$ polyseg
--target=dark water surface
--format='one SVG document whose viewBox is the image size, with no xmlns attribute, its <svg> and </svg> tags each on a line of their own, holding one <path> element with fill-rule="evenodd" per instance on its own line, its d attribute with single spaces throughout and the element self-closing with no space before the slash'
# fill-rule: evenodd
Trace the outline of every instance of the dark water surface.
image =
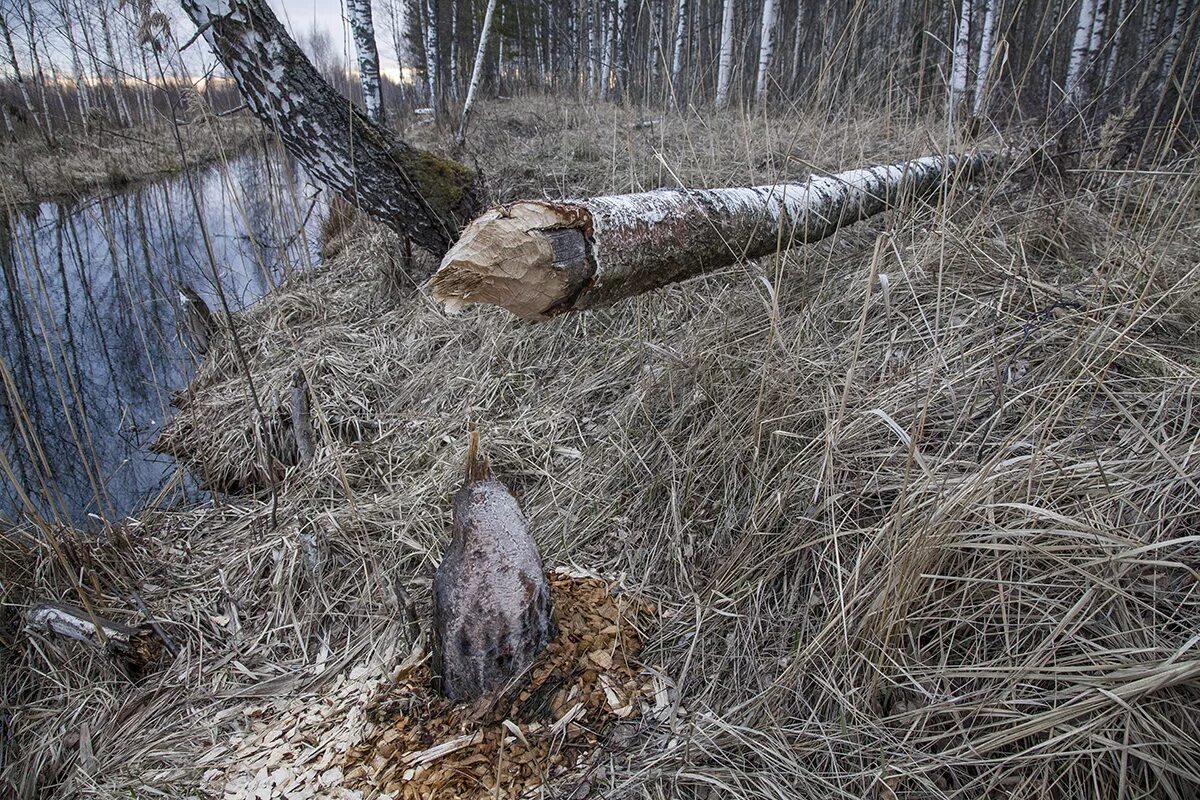
<svg viewBox="0 0 1200 800">
<path fill-rule="evenodd" d="M 187 481 L 169 481 L 176 465 L 170 458 L 149 453 L 148 446 L 170 413 L 169 394 L 185 386 L 195 368 L 195 357 L 179 331 L 178 286 L 191 286 L 219 315 L 218 282 L 232 311 L 256 301 L 290 271 L 315 262 L 312 239 L 320 209 L 296 167 L 276 152 L 261 145 L 221 165 L 178 176 L 116 195 L 69 204 L 43 203 L 35 209 L 0 215 L 0 328 L 0 520 L 19 520 L 34 510 L 43 517 L 87 526 L 92 514 L 114 519 L 133 513 L 169 486 L 172 501 L 196 494 Z"/>
</svg>

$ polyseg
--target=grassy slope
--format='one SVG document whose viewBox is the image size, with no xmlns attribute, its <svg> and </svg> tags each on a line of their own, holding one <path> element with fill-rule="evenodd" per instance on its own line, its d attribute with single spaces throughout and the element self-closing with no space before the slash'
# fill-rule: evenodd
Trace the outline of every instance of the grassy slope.
<svg viewBox="0 0 1200 800">
<path fill-rule="evenodd" d="M 443 543 L 469 421 L 478 422 L 498 473 L 520 494 L 548 561 L 623 573 L 661 606 L 647 658 L 677 681 L 681 706 L 675 730 L 650 725 L 610 763 L 595 788 L 603 796 L 943 796 L 1193 796 L 1200 785 L 1200 658 L 1196 658 L 1200 509 L 1196 472 L 1200 231 L 1194 163 L 1171 165 L 1171 175 L 1104 174 L 1070 185 L 1031 184 L 1028 175 L 858 226 L 829 241 L 597 312 L 533 326 L 487 310 L 448 320 L 425 300 L 382 289 L 397 252 L 392 235 L 360 222 L 343 233 L 339 256 L 296 280 L 237 319 L 260 398 L 285 406 L 292 368 L 306 367 L 319 417 L 379 419 L 384 433 L 369 443 L 328 442 L 308 468 L 284 472 L 277 502 L 247 498 L 184 512 L 151 512 L 120 530 L 110 546 L 20 564 L 40 594 L 63 592 L 80 569 L 141 590 L 157 614 L 180 622 L 186 651 L 174 668 L 133 689 L 72 648 L 21 650 L 22 677 L 6 681 L 9 697 L 42 697 L 14 729 L 26 761 L 5 777 L 73 785 L 75 749 L 60 733 L 88 719 L 103 797 L 147 781 L 178 795 L 199 785 L 198 755 L 240 728 L 240 714 L 215 715 L 263 700 L 228 697 L 234 689 L 292 673 L 272 686 L 281 695 L 310 683 L 322 641 L 353 665 L 402 635 L 392 584 L 401 580 L 421 604 Z M 477 125 L 493 135 L 477 158 L 498 197 L 634 190 L 670 183 L 729 185 L 905 157 L 936 149 L 936 126 L 728 119 L 668 121 L 661 132 L 631 130 L 632 114 L 527 103 L 489 107 Z M 213 469 L 244 476 L 263 472 L 243 379 L 226 344 L 208 360 L 167 437 Z M 305 578 L 298 527 L 319 529 L 325 571 L 318 585 Z M 101 608 L 127 607 L 111 592 L 91 597 Z"/>
</svg>

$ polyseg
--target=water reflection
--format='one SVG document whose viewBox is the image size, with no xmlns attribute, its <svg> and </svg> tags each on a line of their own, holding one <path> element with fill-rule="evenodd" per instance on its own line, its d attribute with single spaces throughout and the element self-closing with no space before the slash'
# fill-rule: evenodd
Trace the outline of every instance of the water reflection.
<svg viewBox="0 0 1200 800">
<path fill-rule="evenodd" d="M 46 517 L 85 523 L 89 513 L 114 518 L 131 513 L 167 488 L 173 496 L 194 490 L 180 481 L 169 481 L 175 462 L 148 452 L 148 445 L 169 413 L 169 394 L 185 385 L 195 367 L 193 355 L 178 332 L 179 286 L 192 286 L 217 314 L 220 308 L 218 286 L 233 311 L 255 301 L 292 270 L 315 261 L 312 236 L 319 211 L 295 165 L 265 145 L 220 165 L 116 195 L 69 206 L 48 202 L 24 213 L 0 214 L 0 321 L 0 518 L 18 519 L 31 509 Z"/>
</svg>

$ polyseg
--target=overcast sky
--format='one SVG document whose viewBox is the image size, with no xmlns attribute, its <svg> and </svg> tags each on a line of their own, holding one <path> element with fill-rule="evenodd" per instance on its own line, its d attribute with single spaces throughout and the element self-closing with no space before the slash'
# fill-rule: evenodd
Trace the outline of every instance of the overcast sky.
<svg viewBox="0 0 1200 800">
<path fill-rule="evenodd" d="M 313 28 L 326 30 L 330 35 L 336 47 L 345 51 L 353 67 L 355 57 L 352 39 L 343 15 L 344 4 L 339 0 L 267 0 L 295 39 Z M 386 13 L 376 2 L 373 6 L 373 15 L 376 28 L 376 39 L 381 61 L 381 68 L 390 74 L 396 69 L 397 65 Z"/>
</svg>

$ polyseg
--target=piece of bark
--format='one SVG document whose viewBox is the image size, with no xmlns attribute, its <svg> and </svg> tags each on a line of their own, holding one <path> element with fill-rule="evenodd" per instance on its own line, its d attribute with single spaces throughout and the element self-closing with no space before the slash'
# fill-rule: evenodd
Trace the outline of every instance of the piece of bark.
<svg viewBox="0 0 1200 800">
<path fill-rule="evenodd" d="M 478 433 L 472 432 L 468 453 L 466 482 L 453 501 L 453 537 L 433 581 L 433 662 L 443 693 L 456 702 L 470 701 L 497 690 L 525 671 L 552 637 L 551 597 L 538 550 L 516 499 L 492 474 L 487 459 L 478 454 Z"/>
<path fill-rule="evenodd" d="M 26 615 L 26 627 L 31 630 L 65 637 L 99 649 L 107 654 L 132 676 L 140 676 L 149 671 L 158 660 L 162 651 L 162 643 L 152 630 L 129 627 L 70 605 L 47 601 L 30 607 Z"/>
<path fill-rule="evenodd" d="M 803 183 L 725 189 L 669 190 L 556 202 L 524 201 L 490 209 L 468 225 L 429 283 L 433 297 L 452 312 L 470 304 L 498 305 L 526 319 L 544 319 L 560 313 L 591 309 L 799 244 L 819 241 L 845 226 L 882 212 L 907 199 L 930 199 L 959 180 L 975 176 L 1000 159 L 987 154 L 937 156 L 812 178 Z"/>
</svg>

